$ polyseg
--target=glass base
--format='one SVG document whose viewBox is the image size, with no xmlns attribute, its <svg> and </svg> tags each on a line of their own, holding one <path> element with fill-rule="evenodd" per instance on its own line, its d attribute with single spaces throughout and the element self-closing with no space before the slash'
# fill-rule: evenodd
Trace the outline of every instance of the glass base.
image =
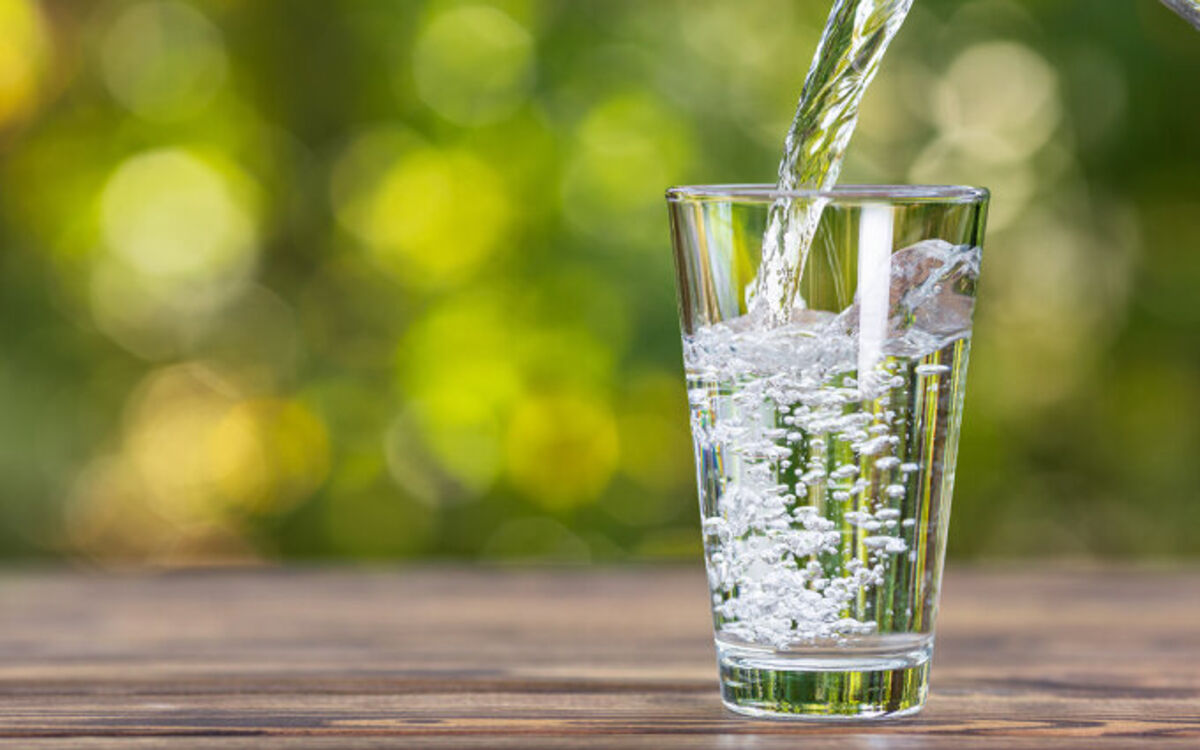
<svg viewBox="0 0 1200 750">
<path fill-rule="evenodd" d="M 723 703 L 732 711 L 753 717 L 826 721 L 886 719 L 911 715 L 920 711 L 927 697 L 932 645 L 932 640 L 916 648 L 891 652 L 875 649 L 867 651 L 832 649 L 799 653 L 761 650 L 717 643 Z"/>
</svg>

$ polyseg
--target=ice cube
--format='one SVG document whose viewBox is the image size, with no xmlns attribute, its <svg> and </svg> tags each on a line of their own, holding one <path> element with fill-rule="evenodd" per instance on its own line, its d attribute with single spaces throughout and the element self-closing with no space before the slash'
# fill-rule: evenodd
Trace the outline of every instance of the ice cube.
<svg viewBox="0 0 1200 750">
<path fill-rule="evenodd" d="M 980 263 L 980 249 L 967 246 L 955 246 L 941 240 L 927 240 L 893 254 L 889 345 L 898 333 L 904 350 L 893 352 L 899 354 L 916 354 L 933 339 L 938 347 L 970 332 L 976 284 Z"/>
<path fill-rule="evenodd" d="M 978 247 L 952 245 L 942 240 L 926 240 L 896 252 L 890 256 L 890 289 L 888 334 L 883 350 L 888 354 L 898 356 L 920 356 L 937 350 L 957 338 L 969 335 L 980 262 L 980 251 Z M 859 305 L 857 301 L 842 312 L 832 324 L 837 329 L 857 336 L 859 323 Z"/>
</svg>

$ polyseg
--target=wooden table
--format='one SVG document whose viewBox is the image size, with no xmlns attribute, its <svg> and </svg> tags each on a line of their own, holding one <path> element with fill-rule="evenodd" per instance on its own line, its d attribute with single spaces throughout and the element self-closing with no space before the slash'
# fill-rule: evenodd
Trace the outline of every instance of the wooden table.
<svg viewBox="0 0 1200 750">
<path fill-rule="evenodd" d="M 966 570 L 952 565 L 943 600 L 930 703 L 921 716 L 896 723 L 831 726 L 745 720 L 724 711 L 718 699 L 703 576 L 698 569 L 571 571 L 453 570 L 279 570 L 106 577 L 67 573 L 10 572 L 0 576 L 0 744 L 14 747 L 361 748 L 853 748 L 1200 747 L 1200 572 Z"/>
</svg>

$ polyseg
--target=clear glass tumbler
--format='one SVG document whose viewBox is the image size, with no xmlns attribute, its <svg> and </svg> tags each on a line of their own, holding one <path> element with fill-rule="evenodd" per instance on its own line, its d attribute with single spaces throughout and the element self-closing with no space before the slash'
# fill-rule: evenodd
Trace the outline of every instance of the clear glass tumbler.
<svg viewBox="0 0 1200 750">
<path fill-rule="evenodd" d="M 681 187 L 668 191 L 705 550 L 723 701 L 733 711 L 756 716 L 860 719 L 906 715 L 921 710 L 927 691 L 987 207 L 988 191 L 964 187 L 840 187 L 830 191 L 780 194 L 768 186 Z M 798 285 L 798 300 L 779 322 L 749 312 L 772 205 L 820 219 Z"/>
</svg>

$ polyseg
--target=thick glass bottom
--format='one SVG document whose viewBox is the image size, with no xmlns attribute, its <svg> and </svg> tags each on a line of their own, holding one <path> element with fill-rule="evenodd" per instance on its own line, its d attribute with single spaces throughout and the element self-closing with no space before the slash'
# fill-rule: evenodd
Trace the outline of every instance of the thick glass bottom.
<svg viewBox="0 0 1200 750">
<path fill-rule="evenodd" d="M 834 649 L 798 653 L 761 650 L 717 643 L 723 703 L 732 711 L 754 717 L 809 720 L 863 720 L 893 718 L 915 714 L 922 709 L 927 696 L 932 645 L 931 639 L 918 647 L 901 650 L 870 649 L 865 651 Z"/>
</svg>

